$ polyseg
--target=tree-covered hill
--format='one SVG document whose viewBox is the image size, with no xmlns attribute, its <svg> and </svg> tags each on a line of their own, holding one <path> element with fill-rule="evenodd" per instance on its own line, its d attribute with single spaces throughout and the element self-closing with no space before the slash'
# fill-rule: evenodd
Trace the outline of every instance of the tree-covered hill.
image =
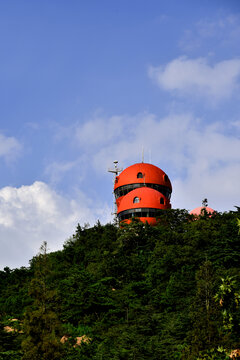
<svg viewBox="0 0 240 360">
<path fill-rule="evenodd" d="M 63 250 L 47 254 L 45 243 L 40 254 L 32 259 L 29 268 L 12 269 L 6 268 L 0 272 L 0 359 L 61 359 L 138 360 L 147 359 L 158 360 L 181 359 L 185 360 L 198 359 L 228 359 L 231 351 L 240 347 L 240 239 L 238 224 L 239 212 L 215 214 L 210 217 L 205 213 L 196 220 L 184 210 L 170 210 L 161 212 L 158 225 L 154 227 L 135 221 L 130 225 L 119 228 L 111 224 L 103 225 L 98 223 L 92 228 L 78 226 L 76 232 L 64 245 Z"/>
</svg>

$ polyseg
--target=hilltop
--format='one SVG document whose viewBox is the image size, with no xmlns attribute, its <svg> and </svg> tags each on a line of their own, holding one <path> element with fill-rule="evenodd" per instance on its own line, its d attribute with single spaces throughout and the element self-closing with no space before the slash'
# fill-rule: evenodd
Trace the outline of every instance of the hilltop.
<svg viewBox="0 0 240 360">
<path fill-rule="evenodd" d="M 157 227 L 135 221 L 121 228 L 112 224 L 102 225 L 99 222 L 92 228 L 78 226 L 74 235 L 65 242 L 63 250 L 47 254 L 47 248 L 45 243 L 39 254 L 31 260 L 29 268 L 12 269 L 6 268 L 0 272 L 0 359 L 90 359 L 162 360 L 173 359 L 227 359 L 226 354 L 239 347 L 240 314 L 238 304 L 240 300 L 240 239 L 237 219 L 240 217 L 240 212 L 215 213 L 210 217 L 205 213 L 196 220 L 185 210 L 167 210 L 161 212 Z M 14 329 L 7 333 L 6 326 Z"/>
</svg>

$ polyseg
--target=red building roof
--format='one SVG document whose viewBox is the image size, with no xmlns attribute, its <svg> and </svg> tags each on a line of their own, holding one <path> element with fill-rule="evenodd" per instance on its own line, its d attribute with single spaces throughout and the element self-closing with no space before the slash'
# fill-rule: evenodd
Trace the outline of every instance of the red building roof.
<svg viewBox="0 0 240 360">
<path fill-rule="evenodd" d="M 207 207 L 201 206 L 203 207 L 198 207 L 190 211 L 191 216 L 192 215 L 196 215 L 197 216 L 202 215 L 202 214 L 204 210 L 205 209 L 209 214 L 210 212 L 210 214 L 215 212 L 215 210 L 209 207 Z"/>
<path fill-rule="evenodd" d="M 145 163 L 138 163 L 128 167 L 123 171 L 122 171 L 120 175 L 116 177 L 114 186 L 114 190 L 121 186 L 129 184 L 142 183 L 146 183 L 162 185 L 168 187 L 172 192 L 172 186 L 170 181 L 166 173 L 159 168 L 151 164 Z M 142 173 L 142 178 L 141 176 Z"/>
</svg>

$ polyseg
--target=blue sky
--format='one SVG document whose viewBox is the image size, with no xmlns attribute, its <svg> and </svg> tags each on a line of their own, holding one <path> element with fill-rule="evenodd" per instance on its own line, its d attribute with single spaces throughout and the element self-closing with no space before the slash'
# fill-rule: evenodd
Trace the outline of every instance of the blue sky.
<svg viewBox="0 0 240 360">
<path fill-rule="evenodd" d="M 112 175 L 106 172 L 116 158 L 123 168 L 141 160 L 142 149 L 144 146 L 145 162 L 151 162 L 166 171 L 173 183 L 172 208 L 185 208 L 190 210 L 200 205 L 203 198 L 208 198 L 209 206 L 219 211 L 233 210 L 240 200 L 240 30 L 240 4 L 238 0 L 220 1 L 144 1 L 140 0 L 124 1 L 63 1 L 59 0 L 43 1 L 0 1 L 0 239 L 0 267 L 17 267 L 28 264 L 28 260 L 37 253 L 42 241 L 47 240 L 50 251 L 62 248 L 64 241 L 74 233 L 77 223 L 93 225 L 99 218 L 102 223 L 112 221 Z"/>
</svg>

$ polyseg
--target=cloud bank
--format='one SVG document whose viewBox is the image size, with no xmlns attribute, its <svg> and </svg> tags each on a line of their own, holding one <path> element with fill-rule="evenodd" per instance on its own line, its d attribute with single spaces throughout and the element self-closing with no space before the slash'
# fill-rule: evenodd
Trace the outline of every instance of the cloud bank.
<svg viewBox="0 0 240 360">
<path fill-rule="evenodd" d="M 84 124 L 77 125 L 74 132 L 76 144 L 85 151 L 89 163 L 93 164 L 97 172 L 105 172 L 114 159 L 118 159 L 123 167 L 128 166 L 135 162 L 141 161 L 141 155 L 142 145 L 145 149 L 145 162 L 150 161 L 159 166 L 168 173 L 173 183 L 173 194 L 172 201 L 173 207 L 177 207 L 191 209 L 201 204 L 203 198 L 208 197 L 210 206 L 219 211 L 226 211 L 232 209 L 237 203 L 240 198 L 240 189 L 238 185 L 240 174 L 240 136 L 238 123 L 231 124 L 227 123 L 223 124 L 216 122 L 208 125 L 203 119 L 197 118 L 188 113 L 172 114 L 161 119 L 152 114 L 147 113 L 134 116 L 117 116 L 92 119 Z M 88 130 L 94 128 L 94 133 Z M 151 155 L 149 160 L 149 150 L 151 150 Z M 97 137 L 93 139 L 95 132 Z"/>
<path fill-rule="evenodd" d="M 0 189 L 0 234 L 1 238 L 0 251 L 0 269 L 5 266 L 14 267 L 27 266 L 29 259 L 36 255 L 43 241 L 47 241 L 50 252 L 61 248 L 64 242 L 74 231 L 78 223 L 82 225 L 87 222 L 94 224 L 97 218 L 107 222 L 106 214 L 110 213 L 110 209 L 104 209 L 104 205 L 100 208 L 93 208 L 91 201 L 82 193 L 78 192 L 73 200 L 58 194 L 46 184 L 38 181 L 28 186 L 22 186 L 18 188 L 6 187 Z"/>
</svg>

